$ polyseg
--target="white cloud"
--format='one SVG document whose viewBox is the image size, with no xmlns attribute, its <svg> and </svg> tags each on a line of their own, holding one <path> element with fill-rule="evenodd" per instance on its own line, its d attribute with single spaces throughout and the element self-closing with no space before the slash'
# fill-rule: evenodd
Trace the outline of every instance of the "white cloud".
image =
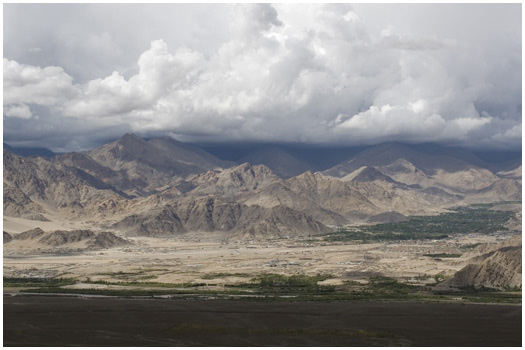
<svg viewBox="0 0 525 350">
<path fill-rule="evenodd" d="M 190 140 L 248 140 L 315 142 L 374 143 L 389 140 L 453 142 L 468 145 L 484 140 L 501 144 L 505 136 L 522 138 L 512 129 L 521 119 L 520 103 L 521 83 L 515 76 L 521 69 L 521 55 L 514 52 L 514 40 L 502 47 L 499 54 L 483 55 L 490 47 L 475 46 L 461 38 L 436 32 L 419 35 L 416 26 L 411 33 L 385 23 L 379 38 L 369 31 L 367 19 L 351 6 L 345 5 L 244 4 L 233 6 L 228 18 L 230 38 L 216 45 L 217 49 L 210 53 L 190 45 L 170 47 L 165 39 L 151 40 L 150 47 L 139 55 L 132 74 L 116 70 L 104 77 L 77 82 L 60 67 L 50 66 L 42 68 L 4 59 L 4 116 L 32 116 L 28 104 L 47 107 L 49 112 L 34 127 L 58 128 L 64 120 L 72 127 L 79 125 L 79 132 L 86 130 L 86 122 L 94 129 L 114 130 L 116 136 L 130 129 L 138 133 L 170 132 Z M 88 46 L 98 46 L 103 57 L 120 56 L 125 52 L 115 39 L 115 32 L 85 35 Z M 14 129 L 13 118 L 6 122 L 7 134 Z"/>
<path fill-rule="evenodd" d="M 368 110 L 344 119 L 339 116 L 332 125 L 335 134 L 344 135 L 367 144 L 371 140 L 378 142 L 401 140 L 412 142 L 438 142 L 463 141 L 468 139 L 470 133 L 474 132 L 491 122 L 492 117 L 465 117 L 447 120 L 440 115 L 429 111 L 425 111 L 424 104 L 421 100 L 402 106 L 395 106 L 387 105 L 370 107 Z"/>
<path fill-rule="evenodd" d="M 3 113 L 6 117 L 12 117 L 26 119 L 30 119 L 32 116 L 31 110 L 30 110 L 29 106 L 28 106 L 24 104 L 12 104 L 4 106 Z"/>
<path fill-rule="evenodd" d="M 381 32 L 381 38 L 382 36 L 381 44 L 386 48 L 405 50 L 437 50 L 446 48 L 458 44 L 455 40 L 448 38 L 441 38 L 417 35 L 403 35 L 395 33 L 395 29 L 393 26 L 389 26 Z"/>
<path fill-rule="evenodd" d="M 31 103 L 48 106 L 55 105 L 63 101 L 76 95 L 77 91 L 72 83 L 73 78 L 66 73 L 62 68 L 52 66 L 44 68 L 21 64 L 15 61 L 3 58 L 3 67 L 4 77 L 3 81 L 4 93 L 4 104 L 23 103 Z"/>
<path fill-rule="evenodd" d="M 151 47 L 141 55 L 138 61 L 139 73 L 127 80 L 119 73 L 115 71 L 109 76 L 103 79 L 95 79 L 79 87 L 81 93 L 64 104 L 63 113 L 68 116 L 77 117 L 112 117 L 132 112 L 154 108 L 157 102 L 171 91 L 184 89 L 191 85 L 203 63 L 202 54 L 181 47 L 173 54 L 169 54 L 166 43 L 162 40 L 151 41 Z"/>
<path fill-rule="evenodd" d="M 270 30 L 272 26 L 280 26 L 283 24 L 279 21 L 277 11 L 269 4 L 252 4 L 248 5 L 244 4 L 239 4 L 235 6 L 235 19 L 232 23 L 233 27 L 241 37 L 248 39 L 257 38 L 263 32 Z"/>
<path fill-rule="evenodd" d="M 508 147 L 509 144 L 515 147 L 521 146 L 522 142 L 522 122 L 520 124 L 513 126 L 508 129 L 490 136 L 488 139 L 481 140 L 481 145 L 485 146 L 494 147 L 495 144 L 501 147 Z"/>
</svg>

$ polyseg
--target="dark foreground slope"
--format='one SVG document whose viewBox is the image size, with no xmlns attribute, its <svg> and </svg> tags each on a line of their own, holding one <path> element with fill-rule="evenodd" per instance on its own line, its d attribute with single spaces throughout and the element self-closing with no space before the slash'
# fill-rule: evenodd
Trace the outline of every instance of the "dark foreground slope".
<svg viewBox="0 0 525 350">
<path fill-rule="evenodd" d="M 4 296 L 4 346 L 521 346 L 521 306 L 498 305 L 389 303 L 359 303 L 337 302 L 330 303 L 217 301 L 185 301 L 154 299 L 73 298 L 57 297 L 16 297 Z"/>
</svg>

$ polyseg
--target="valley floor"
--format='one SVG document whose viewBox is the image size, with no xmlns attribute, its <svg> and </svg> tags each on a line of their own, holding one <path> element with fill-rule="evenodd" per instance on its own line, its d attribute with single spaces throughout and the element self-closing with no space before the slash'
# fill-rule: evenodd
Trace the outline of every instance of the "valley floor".
<svg viewBox="0 0 525 350">
<path fill-rule="evenodd" d="M 464 247 L 474 244 L 499 242 L 509 237 L 512 233 L 492 234 L 468 234 L 440 240 L 419 240 L 366 243 L 324 241 L 320 238 L 286 239 L 259 241 L 223 241 L 219 235 L 202 233 L 176 238 L 165 239 L 138 237 L 132 239 L 135 245 L 101 250 L 68 251 L 61 248 L 49 248 L 45 251 L 25 246 L 18 246 L 20 241 L 12 241 L 4 246 L 3 271 L 4 277 L 31 278 L 67 278 L 112 281 L 152 281 L 166 283 L 200 283 L 217 285 L 248 282 L 255 276 L 266 273 L 291 275 L 296 274 L 320 274 L 333 276 L 320 283 L 336 285 L 349 281 L 365 282 L 372 276 L 381 275 L 408 282 L 433 283 L 437 275 L 444 277 L 450 276 L 465 266 L 467 257 Z"/>
</svg>

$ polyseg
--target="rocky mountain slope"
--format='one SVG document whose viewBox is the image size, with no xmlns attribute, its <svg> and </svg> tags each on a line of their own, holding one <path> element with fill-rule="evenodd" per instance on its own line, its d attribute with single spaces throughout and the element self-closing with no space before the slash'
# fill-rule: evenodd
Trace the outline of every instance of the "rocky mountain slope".
<svg viewBox="0 0 525 350">
<path fill-rule="evenodd" d="M 175 161 L 181 162 L 181 163 L 194 165 L 203 170 L 219 168 L 229 168 L 236 165 L 236 163 L 231 161 L 225 161 L 218 158 L 205 151 L 201 148 L 188 144 L 177 141 L 169 137 L 162 137 L 149 140 L 148 143 L 168 156 Z"/>
<path fill-rule="evenodd" d="M 227 198 L 233 201 L 243 196 L 243 194 L 254 192 L 271 184 L 281 181 L 279 177 L 274 172 L 264 165 L 257 165 L 253 166 L 248 163 L 246 163 L 221 171 L 209 171 L 188 179 L 193 185 L 194 189 L 191 191 L 192 195 L 209 195 L 213 194 Z"/>
<path fill-rule="evenodd" d="M 469 260 L 469 264 L 459 271 L 450 279 L 440 285 L 447 287 L 458 287 L 469 286 L 495 288 L 503 289 L 510 287 L 521 287 L 522 283 L 522 240 L 520 236 L 508 240 L 499 244 L 485 244 L 477 247 L 470 254 L 475 256 Z"/>
<path fill-rule="evenodd" d="M 425 153 L 409 147 L 395 143 L 389 143 L 370 148 L 358 154 L 346 161 L 330 169 L 323 171 L 323 174 L 349 181 L 372 182 L 377 180 L 407 185 L 414 189 L 422 189 L 424 193 L 437 195 L 441 193 L 443 198 L 450 197 L 441 204 L 446 204 L 449 200 L 456 201 L 463 200 L 467 203 L 473 203 L 490 202 L 521 199 L 521 170 L 521 166 L 510 170 L 493 173 L 488 164 L 471 153 L 460 150 L 443 148 L 439 154 L 438 149 L 432 148 Z"/>
<path fill-rule="evenodd" d="M 89 216 L 99 203 L 110 198 L 121 198 L 119 191 L 97 178 L 79 168 L 66 166 L 40 157 L 34 158 L 24 158 L 4 151 L 3 163 L 4 167 L 4 215 L 19 216 L 42 220 L 50 212 L 58 212 L 72 218 Z"/>
<path fill-rule="evenodd" d="M 189 232 L 220 232 L 231 233 L 230 237 L 259 237 L 272 238 L 288 236 L 303 236 L 312 235 L 330 231 L 326 226 L 307 215 L 284 206 L 277 206 L 270 208 L 266 208 L 254 205 L 249 206 L 233 202 L 229 202 L 209 196 L 193 198 L 189 197 L 173 204 L 129 216 L 113 225 L 113 229 L 118 229 L 130 236 L 136 235 L 157 237 L 174 236 Z"/>
<path fill-rule="evenodd" d="M 47 246 L 51 248 L 56 247 L 66 249 L 96 250 L 129 245 L 133 243 L 123 238 L 116 236 L 114 233 L 105 231 L 97 233 L 91 230 L 82 230 L 80 229 L 67 231 L 65 230 L 43 231 L 40 227 L 11 236 L 13 238 L 6 242 L 4 237 L 4 244 L 15 244 L 28 249 L 45 249 Z"/>
<path fill-rule="evenodd" d="M 364 166 L 370 166 L 377 167 L 390 165 L 399 159 L 403 159 L 411 163 L 426 174 L 432 175 L 438 170 L 443 170 L 447 172 L 455 172 L 484 163 L 472 154 L 466 155 L 462 152 L 456 152 L 453 156 L 446 148 L 442 148 L 440 153 L 432 152 L 423 152 L 411 147 L 397 143 L 386 143 L 377 146 L 371 147 L 357 154 L 346 161 L 324 171 L 325 175 L 340 177 L 352 172 Z M 469 161 L 464 159 L 469 157 Z"/>
<path fill-rule="evenodd" d="M 211 169 L 233 166 L 231 162 L 222 161 L 200 149 L 190 146 L 185 146 L 175 141 L 167 138 L 155 139 L 148 141 L 142 139 L 132 134 L 127 134 L 117 140 L 85 153 L 103 168 L 98 169 L 108 168 L 115 173 L 111 175 L 106 171 L 107 175 L 114 177 L 119 175 L 123 180 L 124 190 L 135 189 L 130 194 L 142 196 L 156 192 L 160 188 L 164 188 L 175 183 L 177 179 L 183 178 L 191 174 L 196 174 Z M 112 184 L 120 183 L 119 179 Z"/>
<path fill-rule="evenodd" d="M 118 230 L 127 235 L 168 236 L 196 232 L 221 232 L 232 237 L 258 236 L 273 237 L 315 234 L 328 231 L 328 227 L 354 223 L 399 221 L 410 215 L 436 214 L 454 206 L 470 203 L 521 200 L 521 166 L 494 173 L 485 166 L 483 161 L 470 153 L 447 149 L 441 153 L 435 148 L 423 151 L 398 144 L 379 145 L 353 155 L 346 161 L 323 172 L 304 171 L 309 165 L 286 153 L 272 149 L 252 154 L 252 158 L 271 165 L 236 164 L 221 160 L 200 148 L 165 137 L 147 140 L 128 134 L 117 140 L 87 152 L 72 152 L 50 158 L 17 156 L 4 150 L 4 215 L 42 221 L 58 218 L 75 221 L 89 221 L 99 226 Z"/>
</svg>

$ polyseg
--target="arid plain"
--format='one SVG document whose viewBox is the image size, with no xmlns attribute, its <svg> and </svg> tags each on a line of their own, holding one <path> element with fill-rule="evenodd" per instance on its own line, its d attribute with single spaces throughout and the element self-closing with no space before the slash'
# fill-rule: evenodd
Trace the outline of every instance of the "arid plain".
<svg viewBox="0 0 525 350">
<path fill-rule="evenodd" d="M 155 281 L 169 283 L 207 283 L 217 285 L 245 282 L 262 273 L 291 274 L 327 274 L 333 277 L 321 283 L 337 285 L 349 280 L 366 282 L 370 276 L 382 275 L 416 283 L 430 283 L 436 275 L 451 276 L 466 265 L 473 255 L 462 251 L 461 247 L 479 243 L 499 243 L 517 234 L 508 232 L 494 235 L 476 234 L 467 234 L 447 239 L 363 243 L 357 242 L 326 242 L 319 238 L 304 238 L 238 241 L 225 239 L 224 235 L 217 233 L 190 233 L 178 238 L 162 238 L 135 237 L 128 239 L 134 244 L 127 246 L 96 250 L 75 251 L 78 245 L 71 244 L 61 249 L 45 247 L 30 241 L 12 241 L 4 246 L 4 276 L 20 277 L 67 278 L 116 281 L 120 280 L 141 281 Z M 4 218 L 4 230 L 24 230 L 29 224 L 35 225 L 34 220 Z M 54 224 L 42 222 L 41 228 L 55 230 Z M 85 288 L 104 288 L 104 285 L 88 285 L 84 283 L 78 286 Z M 431 257 L 435 254 L 448 254 L 455 257 L 443 258 Z"/>
</svg>

